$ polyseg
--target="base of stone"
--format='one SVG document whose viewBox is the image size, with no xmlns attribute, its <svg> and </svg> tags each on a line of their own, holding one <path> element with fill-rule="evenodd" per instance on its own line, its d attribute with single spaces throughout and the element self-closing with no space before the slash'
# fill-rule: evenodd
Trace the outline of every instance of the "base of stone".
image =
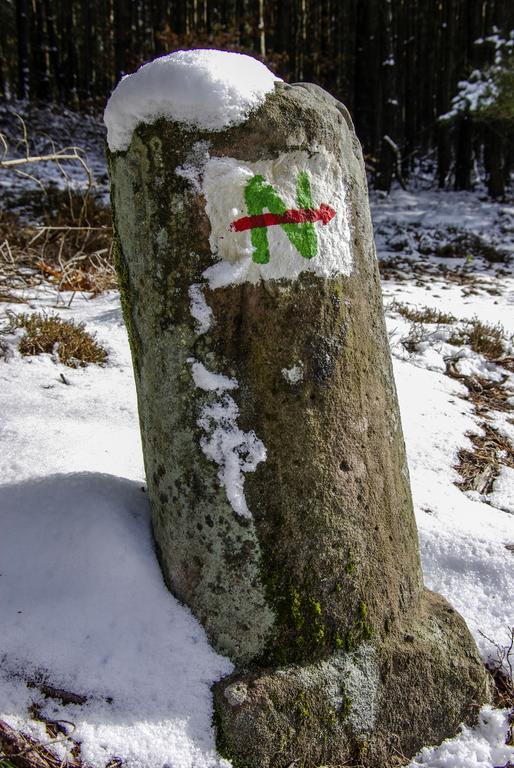
<svg viewBox="0 0 514 768">
<path fill-rule="evenodd" d="M 369 640 L 350 653 L 338 652 L 329 658 L 307 666 L 290 666 L 279 669 L 236 672 L 213 687 L 218 750 L 238 768 L 312 768 L 318 766 L 388 766 L 400 755 L 410 758 L 425 744 L 436 744 L 456 734 L 461 723 L 473 724 L 481 706 L 491 700 L 487 674 L 465 622 L 442 597 L 426 590 L 415 612 L 405 624 L 379 641 Z"/>
</svg>

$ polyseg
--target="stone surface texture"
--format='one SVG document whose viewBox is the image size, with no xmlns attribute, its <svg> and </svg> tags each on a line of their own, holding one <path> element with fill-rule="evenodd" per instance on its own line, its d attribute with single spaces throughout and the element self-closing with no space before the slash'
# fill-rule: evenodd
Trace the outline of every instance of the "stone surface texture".
<svg viewBox="0 0 514 768">
<path fill-rule="evenodd" d="M 214 647 L 237 663 L 235 677 L 218 683 L 215 694 L 220 749 L 238 765 L 250 768 L 338 765 L 348 759 L 364 765 L 384 765 L 395 749 L 410 755 L 423 744 L 454 734 L 460 721 L 472 721 L 478 706 L 489 698 L 487 681 L 473 641 L 462 619 L 441 599 L 423 588 L 405 452 L 387 339 L 361 150 L 346 109 L 317 86 L 280 84 L 245 124 L 222 132 L 194 131 L 164 120 L 137 128 L 127 152 L 110 155 L 118 275 L 134 363 L 146 470 L 156 544 L 166 583 L 202 622 Z M 215 261 L 209 245 L 210 226 L 200 185 L 175 172 L 200 143 L 205 141 L 210 156 L 256 162 L 293 150 L 314 151 L 321 145 L 338 160 L 345 186 L 354 265 L 351 275 L 324 279 L 304 271 L 296 281 L 273 280 L 208 289 L 202 275 Z M 251 517 L 236 514 L 218 477 L 219 466 L 204 454 L 199 419 L 202 409 L 224 398 L 222 394 L 194 386 L 191 359 L 239 383 L 230 393 L 239 410 L 238 426 L 254 433 L 266 447 L 266 459 L 245 475 L 244 492 Z M 191 312 L 189 289 L 199 283 L 214 319 L 201 334 Z M 301 362 L 301 375 L 292 381 L 282 373 Z"/>
</svg>

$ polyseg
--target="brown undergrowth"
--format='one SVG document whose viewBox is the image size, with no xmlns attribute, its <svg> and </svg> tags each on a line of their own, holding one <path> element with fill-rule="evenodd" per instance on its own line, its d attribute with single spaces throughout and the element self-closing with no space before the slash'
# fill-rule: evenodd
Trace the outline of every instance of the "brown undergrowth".
<svg viewBox="0 0 514 768">
<path fill-rule="evenodd" d="M 482 322 L 476 318 L 464 323 L 463 327 L 451 336 L 448 341 L 451 345 L 460 346 L 467 345 L 476 353 L 481 354 L 489 360 L 497 362 L 501 365 L 501 357 L 505 354 L 506 338 L 504 330 L 500 325 L 494 326 Z"/>
<path fill-rule="evenodd" d="M 13 332 L 21 327 L 25 332 L 19 342 L 19 350 L 22 355 L 36 355 L 44 353 L 52 354 L 61 363 L 73 368 L 83 367 L 91 363 L 102 365 L 107 361 L 107 352 L 85 328 L 84 324 L 64 320 L 55 315 L 46 315 L 42 313 L 27 314 L 23 313 L 18 314 L 10 313 L 7 332 Z"/>
<path fill-rule="evenodd" d="M 481 494 L 487 494 L 491 492 L 494 481 L 499 474 L 502 465 L 514 469 L 514 453 L 508 439 L 496 429 L 486 422 L 481 423 L 483 434 L 468 434 L 474 449 L 461 449 L 458 454 L 458 460 L 457 469 L 462 479 L 456 484 L 463 490 L 474 490 Z"/>
<path fill-rule="evenodd" d="M 456 322 L 456 317 L 448 313 L 443 312 L 437 309 L 426 306 L 419 308 L 411 307 L 408 305 L 394 300 L 389 306 L 389 310 L 397 313 L 406 319 L 415 323 L 442 324 L 452 324 Z"/>
<path fill-rule="evenodd" d="M 448 362 L 446 371 L 448 375 L 464 384 L 468 391 L 466 397 L 474 406 L 475 413 L 480 419 L 481 434 L 466 433 L 472 444 L 472 449 L 462 448 L 458 454 L 458 463 L 454 466 L 461 478 L 456 484 L 464 491 L 474 490 L 485 496 L 484 501 L 487 501 L 487 495 L 492 491 L 494 482 L 500 473 L 502 465 L 514 469 L 514 449 L 509 439 L 491 424 L 491 414 L 496 413 L 512 413 L 514 409 L 510 401 L 510 394 L 505 385 L 509 377 L 506 373 L 499 382 L 476 376 L 465 376 L 458 373 L 453 362 Z M 502 366 L 502 359 L 496 359 L 497 364 Z M 514 423 L 514 419 L 510 418 L 510 423 Z"/>
<path fill-rule="evenodd" d="M 79 768 L 81 762 L 72 754 L 73 748 L 69 753 L 69 757 L 64 759 L 56 755 L 49 747 L 53 744 L 66 741 L 69 737 L 67 735 L 59 734 L 55 727 L 48 729 L 49 735 L 49 741 L 41 743 L 13 728 L 4 721 L 0 719 L 0 768 Z M 61 722 L 60 729 L 65 728 Z"/>
<path fill-rule="evenodd" d="M 0 719 L 0 768 L 89 768 L 82 760 L 80 742 L 74 740 L 75 724 L 67 720 L 51 718 L 43 713 L 41 704 L 32 704 L 28 712 L 32 720 L 41 724 L 48 738 L 39 741 L 15 729 Z M 87 703 L 89 697 L 54 686 L 47 681 L 45 674 L 30 680 L 23 678 L 28 688 L 37 689 L 44 699 L 57 701 L 65 705 L 73 704 L 82 705 Z M 114 757 L 106 763 L 105 768 L 120 768 L 123 764 L 122 758 Z M 59 744 L 59 753 L 64 752 L 64 758 L 57 756 L 52 747 Z M 111 704 L 113 699 L 107 698 L 106 703 Z"/>
<path fill-rule="evenodd" d="M 0 212 L 0 301 L 13 301 L 12 288 L 22 289 L 40 284 L 44 281 L 52 283 L 60 291 L 73 291 L 97 294 L 117 286 L 112 254 L 112 227 L 110 210 L 98 204 L 92 196 L 75 194 L 68 191 L 53 191 L 41 213 L 41 225 L 27 224 L 17 213 L 10 211 Z"/>
<path fill-rule="evenodd" d="M 495 648 L 495 652 L 485 665 L 492 678 L 493 686 L 493 703 L 495 707 L 509 709 L 508 721 L 509 727 L 506 736 L 505 743 L 510 746 L 514 746 L 514 626 L 509 629 L 506 645 L 501 645 L 488 637 L 482 632 L 482 636 Z M 510 768 L 508 764 L 501 768 Z"/>
<path fill-rule="evenodd" d="M 457 368 L 458 355 L 446 362 L 446 374 L 462 383 L 467 389 L 466 398 L 473 404 L 475 413 L 480 419 L 481 434 L 471 433 L 466 434 L 472 444 L 472 448 L 464 448 L 459 451 L 456 467 L 461 479 L 456 484 L 464 491 L 476 491 L 486 497 L 492 491 L 494 481 L 498 476 L 502 466 L 514 468 L 514 451 L 509 439 L 491 424 L 492 413 L 513 413 L 511 393 L 507 388 L 510 373 L 514 372 L 514 357 L 507 354 L 509 340 L 501 326 L 484 323 L 477 318 L 458 323 L 453 315 L 425 306 L 418 309 L 394 300 L 388 308 L 413 323 L 409 332 L 400 342 L 409 353 L 415 353 L 420 343 L 430 338 L 430 333 L 426 328 L 426 324 L 456 326 L 448 341 L 451 345 L 468 347 L 505 371 L 499 381 L 493 381 L 484 377 L 463 375 Z"/>
</svg>

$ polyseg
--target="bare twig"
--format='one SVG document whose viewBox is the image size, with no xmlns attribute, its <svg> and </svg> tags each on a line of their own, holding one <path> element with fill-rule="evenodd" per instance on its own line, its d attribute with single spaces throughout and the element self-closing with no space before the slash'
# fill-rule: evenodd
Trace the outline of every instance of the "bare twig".
<svg viewBox="0 0 514 768">
<path fill-rule="evenodd" d="M 16 168 L 13 168 L 14 172 L 19 175 L 23 177 L 28 178 L 38 185 L 41 189 L 43 193 L 45 192 L 45 188 L 42 182 L 36 177 L 31 174 L 27 173 Z"/>
<path fill-rule="evenodd" d="M 9 149 L 9 145 L 6 136 L 0 132 L 0 142 L 3 147 L 3 154 L 0 163 L 0 169 L 11 170 L 32 180 L 44 189 L 40 181 L 35 177 L 20 170 L 20 167 L 45 162 L 52 162 L 56 164 L 68 183 L 70 179 L 62 165 L 62 161 L 75 161 L 81 165 L 87 178 L 87 186 L 83 201 L 80 217 L 85 213 L 87 200 L 94 183 L 92 173 L 83 156 L 84 152 L 82 148 L 72 145 L 57 150 L 53 141 L 51 143 L 53 151 L 49 153 L 39 155 L 31 154 L 27 128 L 25 121 L 18 113 L 14 113 L 21 123 L 22 131 L 21 143 L 25 149 L 22 157 L 6 159 Z"/>
<path fill-rule="evenodd" d="M 9 160 L 4 160 L 0 161 L 0 168 L 6 169 L 28 164 L 32 163 L 49 162 L 58 162 L 64 160 L 82 160 L 79 155 L 75 153 L 71 154 L 66 154 L 54 153 L 54 154 L 34 156 L 28 156 L 21 158 L 17 158 Z"/>
<path fill-rule="evenodd" d="M 486 665 L 493 678 L 496 687 L 497 697 L 497 705 L 504 706 L 514 707 L 514 627 L 508 629 L 508 639 L 506 645 L 501 645 L 487 636 L 486 634 L 479 630 L 479 632 L 496 650 L 496 656 L 490 658 Z"/>
</svg>

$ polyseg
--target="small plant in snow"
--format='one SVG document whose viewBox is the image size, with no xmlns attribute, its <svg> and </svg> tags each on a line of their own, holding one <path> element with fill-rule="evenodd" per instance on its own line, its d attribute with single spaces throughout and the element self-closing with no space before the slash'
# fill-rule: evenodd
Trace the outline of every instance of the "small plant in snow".
<svg viewBox="0 0 514 768">
<path fill-rule="evenodd" d="M 429 339 L 431 335 L 425 328 L 422 322 L 412 322 L 408 335 L 401 339 L 401 343 L 405 350 L 410 354 L 414 354 L 417 350 L 419 344 Z"/>
<path fill-rule="evenodd" d="M 448 313 L 442 311 L 438 309 L 425 306 L 421 308 L 415 308 L 394 300 L 389 306 L 389 310 L 397 313 L 414 323 L 441 324 L 451 324 L 456 322 L 456 317 Z"/>
<path fill-rule="evenodd" d="M 496 360 L 505 354 L 508 341 L 503 328 L 499 325 L 494 326 L 486 323 L 481 322 L 478 318 L 474 318 L 466 323 L 462 329 L 451 336 L 447 341 L 451 344 L 457 346 L 469 345 L 473 351 L 491 360 Z"/>
<path fill-rule="evenodd" d="M 497 706 L 504 707 L 514 707 L 514 627 L 510 627 L 508 631 L 507 641 L 505 645 L 501 645 L 488 637 L 484 633 L 479 632 L 487 641 L 493 645 L 496 650 L 495 655 L 490 657 L 486 665 L 493 678 L 496 690 Z M 512 731 L 510 737 L 512 740 Z"/>
<path fill-rule="evenodd" d="M 83 367 L 90 363 L 103 364 L 107 361 L 107 352 L 85 328 L 84 324 L 63 320 L 58 316 L 41 313 L 25 314 L 10 314 L 10 325 L 8 330 L 12 332 L 21 327 L 25 332 L 19 342 L 19 350 L 22 355 L 36 355 L 44 353 L 52 354 L 57 361 L 73 368 Z"/>
</svg>

